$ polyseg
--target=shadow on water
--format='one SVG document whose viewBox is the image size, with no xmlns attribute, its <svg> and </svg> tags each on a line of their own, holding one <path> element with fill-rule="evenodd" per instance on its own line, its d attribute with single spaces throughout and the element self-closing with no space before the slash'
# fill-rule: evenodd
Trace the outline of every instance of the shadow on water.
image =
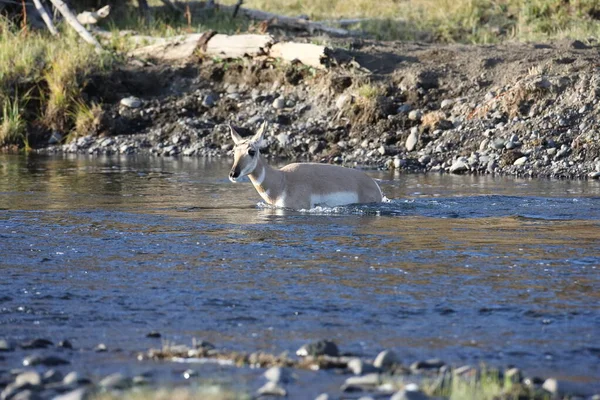
<svg viewBox="0 0 600 400">
<path fill-rule="evenodd" d="M 144 334 L 157 329 L 170 341 L 189 343 L 195 336 L 235 350 L 293 351 L 310 339 L 333 338 L 345 352 L 374 357 L 382 348 L 393 348 L 408 362 L 437 356 L 455 365 L 484 361 L 501 366 L 516 364 L 532 374 L 549 375 L 582 383 L 591 390 L 599 390 L 598 340 L 600 336 L 600 246 L 600 184 L 596 182 L 571 182 L 435 175 L 398 175 L 373 171 L 391 202 L 305 211 L 277 210 L 256 203 L 260 199 L 250 184 L 231 184 L 227 179 L 228 161 L 196 159 L 57 157 L 15 157 L 0 155 L 0 268 L 0 317 L 1 335 L 18 340 L 44 336 L 57 341 L 66 337 L 89 350 L 100 342 L 125 351 L 104 355 L 82 352 L 76 357 L 90 374 L 100 374 L 107 365 L 133 369 L 151 366 L 136 364 L 134 353 L 158 344 Z"/>
</svg>

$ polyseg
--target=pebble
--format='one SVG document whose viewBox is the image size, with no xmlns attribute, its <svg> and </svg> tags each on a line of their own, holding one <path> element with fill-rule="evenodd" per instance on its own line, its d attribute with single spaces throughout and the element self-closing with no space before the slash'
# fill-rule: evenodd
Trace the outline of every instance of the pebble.
<svg viewBox="0 0 600 400">
<path fill-rule="evenodd" d="M 417 144 L 418 140 L 418 129 L 411 129 L 411 132 L 408 137 L 405 143 L 406 150 L 410 152 L 414 150 Z"/>
<path fill-rule="evenodd" d="M 373 364 L 376 368 L 387 369 L 393 366 L 402 363 L 399 357 L 394 351 L 390 350 L 384 350 L 377 355 Z"/>
<path fill-rule="evenodd" d="M 524 156 L 519 158 L 514 161 L 513 165 L 518 166 L 524 165 L 528 160 L 528 157 L 526 156 Z"/>
<path fill-rule="evenodd" d="M 381 376 L 377 373 L 364 374 L 366 375 L 348 377 L 345 381 L 344 386 L 347 387 L 357 386 L 360 387 L 374 387 L 379 386 L 381 382 Z"/>
<path fill-rule="evenodd" d="M 20 391 L 10 398 L 12 400 L 38 400 L 42 398 L 35 392 L 31 390 L 27 389 Z"/>
<path fill-rule="evenodd" d="M 588 174 L 588 177 L 592 179 L 600 179 L 600 171 L 594 171 L 596 172 L 592 172 Z"/>
<path fill-rule="evenodd" d="M 412 108 L 410 104 L 401 104 L 397 109 L 397 113 L 400 114 L 406 114 L 410 112 Z"/>
<path fill-rule="evenodd" d="M 406 388 L 394 394 L 389 400 L 427 400 L 432 399 L 417 388 L 419 387 L 414 387 L 413 385 L 407 385 Z"/>
<path fill-rule="evenodd" d="M 378 372 L 378 368 L 377 368 L 372 364 L 366 362 L 359 358 L 354 358 L 349 360 L 347 364 L 348 369 L 355 375 L 361 375 L 376 372 Z"/>
<path fill-rule="evenodd" d="M 287 396 L 287 392 L 285 389 L 274 382 L 268 381 L 262 387 L 258 389 L 257 394 L 260 395 L 274 396 L 278 396 L 282 397 Z"/>
<path fill-rule="evenodd" d="M 81 375 L 78 371 L 72 371 L 65 375 L 62 381 L 62 383 L 66 386 L 76 385 L 78 384 L 91 383 L 90 379 L 87 378 Z"/>
<path fill-rule="evenodd" d="M 86 388 L 80 388 L 73 390 L 64 394 L 59 395 L 53 398 L 53 400 L 84 400 L 88 398 L 88 389 Z"/>
<path fill-rule="evenodd" d="M 130 108 L 137 108 L 141 107 L 142 103 L 140 99 L 139 98 L 134 96 L 132 96 L 121 99 L 120 104 L 123 106 Z"/>
<path fill-rule="evenodd" d="M 450 99 L 443 99 L 440 105 L 441 110 L 442 109 L 447 109 L 454 105 L 454 100 Z"/>
<path fill-rule="evenodd" d="M 18 386 L 23 386 L 27 384 L 34 386 L 39 386 L 42 382 L 42 377 L 37 371 L 31 370 L 30 371 L 26 371 L 19 374 L 15 379 L 15 384 Z"/>
<path fill-rule="evenodd" d="M 327 340 L 321 340 L 307 344 L 306 344 L 301 347 L 296 351 L 296 355 L 304 357 L 305 356 L 319 356 L 324 355 L 336 357 L 340 354 L 337 346 L 334 342 Z"/>
<path fill-rule="evenodd" d="M 131 380 L 123 375 L 119 373 L 114 373 L 107 376 L 100 381 L 98 385 L 103 388 L 108 390 L 115 389 L 124 389 L 128 388 L 131 384 Z"/>
<path fill-rule="evenodd" d="M 12 343 L 5 339 L 0 339 L 0 352 L 7 352 L 14 351 L 14 346 Z"/>
<path fill-rule="evenodd" d="M 100 343 L 95 347 L 94 351 L 99 352 L 105 352 L 107 351 L 107 347 L 104 343 Z"/>
<path fill-rule="evenodd" d="M 272 104 L 272 107 L 278 110 L 285 108 L 285 100 L 283 97 L 279 97 L 275 99 Z"/>
<path fill-rule="evenodd" d="M 185 379 L 189 379 L 194 377 L 198 375 L 197 371 L 196 371 L 192 369 L 187 369 L 187 370 L 182 373 L 184 374 L 182 374 Z"/>
<path fill-rule="evenodd" d="M 278 366 L 269 368 L 265 371 L 264 376 L 268 381 L 276 383 L 287 383 L 291 382 L 292 378 L 290 371 L 287 368 L 277 367 Z"/>
<path fill-rule="evenodd" d="M 330 396 L 326 393 L 322 393 L 318 395 L 314 400 L 330 400 Z"/>
<path fill-rule="evenodd" d="M 148 333 L 147 332 L 146 337 L 151 338 L 160 338 L 161 336 L 162 335 L 158 332 L 156 331 L 152 331 Z"/>
<path fill-rule="evenodd" d="M 423 114 L 422 111 L 418 110 L 411 110 L 408 115 L 409 120 L 418 121 L 420 121 L 422 117 Z"/>
</svg>

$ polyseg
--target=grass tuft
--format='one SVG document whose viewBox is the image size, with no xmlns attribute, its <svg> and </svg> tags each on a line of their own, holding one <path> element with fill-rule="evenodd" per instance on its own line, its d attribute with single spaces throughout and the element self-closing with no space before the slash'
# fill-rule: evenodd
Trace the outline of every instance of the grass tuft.
<svg viewBox="0 0 600 400">
<path fill-rule="evenodd" d="M 18 144 L 23 141 L 25 141 L 26 131 L 26 123 L 23 116 L 23 111 L 26 100 L 21 100 L 16 93 L 12 99 L 6 98 L 3 103 L 2 112 L 2 119 L 0 125 L 0 145 Z"/>
</svg>

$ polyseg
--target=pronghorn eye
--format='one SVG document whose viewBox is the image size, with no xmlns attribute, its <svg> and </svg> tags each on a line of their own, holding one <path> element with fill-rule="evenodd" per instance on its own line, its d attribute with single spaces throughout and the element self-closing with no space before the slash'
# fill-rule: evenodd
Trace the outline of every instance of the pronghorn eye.
<svg viewBox="0 0 600 400">
<path fill-rule="evenodd" d="M 249 149 L 248 151 L 248 155 L 252 157 L 254 157 L 256 154 L 256 150 L 252 149 Z"/>
</svg>

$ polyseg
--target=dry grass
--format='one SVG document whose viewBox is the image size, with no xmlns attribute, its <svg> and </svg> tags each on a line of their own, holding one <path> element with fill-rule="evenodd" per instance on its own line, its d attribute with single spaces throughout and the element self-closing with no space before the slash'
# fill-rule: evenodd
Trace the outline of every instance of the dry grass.
<svg viewBox="0 0 600 400">
<path fill-rule="evenodd" d="M 24 114 L 37 115 L 40 119 L 41 126 L 66 132 L 77 123 L 77 111 L 82 103 L 81 94 L 89 74 L 110 68 L 115 59 L 109 54 L 98 55 L 92 46 L 84 43 L 70 30 L 63 31 L 59 38 L 50 37 L 44 32 L 23 31 L 0 16 L 0 101 L 3 110 L 1 123 L 3 135 L 0 139 L 0 145 L 11 143 L 24 144 Z M 27 109 L 27 103 L 23 97 L 19 100 L 18 93 L 36 93 L 34 102 L 28 102 L 37 109 Z"/>
<path fill-rule="evenodd" d="M 582 0 L 567 2 L 560 0 L 396 0 L 333 0 L 329 1 L 311 0 L 245 0 L 244 6 L 292 16 L 306 15 L 315 20 L 333 20 L 345 18 L 364 18 L 368 20 L 356 26 L 380 39 L 395 40 L 427 40 L 449 42 L 482 43 L 496 42 L 504 40 L 536 40 L 552 38 L 569 38 L 586 39 L 600 36 L 600 3 L 596 0 Z M 225 4 L 234 4 L 236 0 L 220 0 Z"/>
<path fill-rule="evenodd" d="M 196 388 L 162 388 L 154 390 L 147 389 L 131 390 L 121 393 L 116 394 L 110 393 L 104 393 L 93 397 L 93 400 L 115 400 L 119 399 L 124 400 L 248 400 L 252 398 L 248 395 L 243 393 L 228 389 L 216 384 L 202 384 Z"/>
</svg>

